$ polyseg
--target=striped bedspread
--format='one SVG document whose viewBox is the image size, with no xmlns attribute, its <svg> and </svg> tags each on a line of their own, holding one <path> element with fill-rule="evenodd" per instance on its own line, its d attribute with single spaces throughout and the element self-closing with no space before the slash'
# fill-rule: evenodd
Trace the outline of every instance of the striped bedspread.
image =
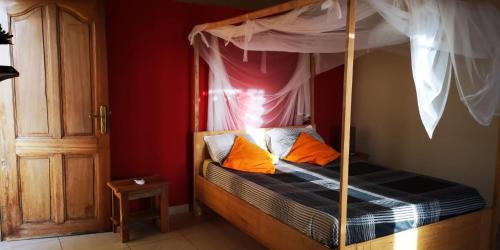
<svg viewBox="0 0 500 250">
<path fill-rule="evenodd" d="M 347 226 L 347 244 L 357 243 L 428 224 L 452 217 L 482 209 L 487 205 L 484 200 L 475 189 L 452 182 L 408 172 L 398 171 L 359 161 L 350 163 Z M 273 175 L 245 173 L 220 167 L 215 163 L 208 163 L 204 170 L 206 178 L 225 190 L 237 196 L 284 223 L 293 227 L 321 243 L 333 247 L 337 246 L 338 234 L 339 163 L 335 162 L 324 168 L 307 164 L 292 164 L 281 161 L 276 166 L 278 171 Z"/>
</svg>

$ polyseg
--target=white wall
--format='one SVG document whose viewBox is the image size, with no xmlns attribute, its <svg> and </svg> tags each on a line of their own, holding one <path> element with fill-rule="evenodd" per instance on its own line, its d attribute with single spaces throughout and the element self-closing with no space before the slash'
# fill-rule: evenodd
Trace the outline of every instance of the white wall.
<svg viewBox="0 0 500 250">
<path fill-rule="evenodd" d="M 377 51 L 356 59 L 354 73 L 353 104 L 353 124 L 357 129 L 357 150 L 371 154 L 371 161 L 391 167 L 446 179 L 468 185 L 476 188 L 489 203 L 492 199 L 496 155 L 498 124 L 497 120 L 489 127 L 483 127 L 475 122 L 464 105 L 460 102 L 456 88 L 453 82 L 445 112 L 435 132 L 432 140 L 428 139 L 418 113 L 415 88 L 413 84 L 409 55 L 399 55 L 381 51 Z"/>
</svg>

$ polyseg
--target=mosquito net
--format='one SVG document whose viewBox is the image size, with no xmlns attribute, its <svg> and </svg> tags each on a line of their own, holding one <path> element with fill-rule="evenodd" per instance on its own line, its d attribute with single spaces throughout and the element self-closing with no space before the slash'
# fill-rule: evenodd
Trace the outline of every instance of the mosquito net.
<svg viewBox="0 0 500 250">
<path fill-rule="evenodd" d="M 193 43 L 198 37 L 201 41 L 200 54 L 209 66 L 208 130 L 227 130 L 253 127 L 298 125 L 308 121 L 310 115 L 309 78 L 313 76 L 310 69 L 311 57 L 315 60 L 315 75 L 343 64 L 345 45 L 346 1 L 326 0 L 317 4 L 307 6 L 279 15 L 248 21 L 241 24 L 208 29 L 206 25 L 195 26 L 188 38 Z M 410 43 L 412 69 L 420 117 L 430 138 L 443 113 L 450 88 L 451 80 L 454 76 L 462 101 L 476 121 L 483 125 L 489 125 L 494 115 L 498 115 L 500 108 L 500 49 L 497 45 L 500 40 L 500 16 L 496 7 L 490 4 L 448 0 L 359 0 L 356 15 L 356 32 L 355 47 L 358 55 L 371 48 L 378 48 L 405 43 Z"/>
</svg>

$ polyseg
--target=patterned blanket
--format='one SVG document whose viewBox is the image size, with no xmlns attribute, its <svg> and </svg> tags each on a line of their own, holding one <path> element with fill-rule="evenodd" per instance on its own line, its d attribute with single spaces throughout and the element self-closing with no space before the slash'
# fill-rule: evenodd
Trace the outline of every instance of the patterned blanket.
<svg viewBox="0 0 500 250">
<path fill-rule="evenodd" d="M 347 226 L 347 244 L 357 243 L 428 224 L 452 217 L 482 209 L 487 205 L 484 200 L 475 189 L 452 182 L 408 172 L 398 171 L 360 161 L 355 161 L 350 163 L 349 180 Z M 207 164 L 204 172 L 207 179 L 220 187 L 250 203 L 264 212 L 300 231 L 323 244 L 333 247 L 337 246 L 338 236 L 339 163 L 335 162 L 324 168 L 307 164 L 292 164 L 282 161 L 276 165 L 277 171 L 274 175 L 255 174 L 226 169 L 214 163 Z"/>
</svg>

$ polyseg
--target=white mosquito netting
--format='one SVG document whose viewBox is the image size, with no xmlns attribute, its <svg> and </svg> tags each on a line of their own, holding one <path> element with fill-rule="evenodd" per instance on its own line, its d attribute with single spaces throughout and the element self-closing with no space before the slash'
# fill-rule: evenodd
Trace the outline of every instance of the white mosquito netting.
<svg viewBox="0 0 500 250">
<path fill-rule="evenodd" d="M 346 1 L 325 0 L 321 3 L 307 6 L 279 15 L 248 21 L 239 25 L 232 25 L 206 30 L 204 25 L 195 26 L 188 38 L 193 43 L 198 36 L 202 42 L 201 57 L 209 64 L 208 130 L 228 130 L 252 127 L 298 125 L 308 121 L 310 113 L 309 90 L 310 66 L 310 54 L 315 54 L 316 75 L 343 64 L 345 45 Z M 450 83 L 453 75 L 462 101 L 476 121 L 483 125 L 489 125 L 494 115 L 500 115 L 500 16 L 496 7 L 490 4 L 450 0 L 359 0 L 356 13 L 356 31 L 355 48 L 359 54 L 370 48 L 377 48 L 409 42 L 413 74 L 420 116 L 427 133 L 431 137 L 443 113 L 450 88 Z"/>
</svg>

